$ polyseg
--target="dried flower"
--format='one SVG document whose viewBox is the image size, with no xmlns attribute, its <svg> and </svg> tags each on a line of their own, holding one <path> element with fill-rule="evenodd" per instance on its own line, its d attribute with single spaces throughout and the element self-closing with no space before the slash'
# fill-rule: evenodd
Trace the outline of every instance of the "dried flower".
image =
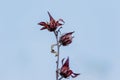
<svg viewBox="0 0 120 80">
<path fill-rule="evenodd" d="M 63 25 L 64 24 L 60 23 L 60 21 L 64 23 L 63 19 L 60 19 L 56 21 L 51 15 L 48 11 L 49 19 L 50 17 L 50 22 L 39 22 L 38 25 L 44 26 L 40 29 L 42 30 L 47 29 L 49 29 L 47 30 L 51 32 L 56 30 L 57 28 L 58 27 Z"/>
<path fill-rule="evenodd" d="M 69 56 L 63 65 L 64 58 L 62 61 L 62 66 L 60 70 L 60 75 L 65 78 L 69 77 L 70 76 L 73 78 L 77 77 L 77 76 L 81 74 L 77 73 L 74 73 L 69 67 Z"/>
<path fill-rule="evenodd" d="M 68 33 L 67 33 L 61 36 L 59 42 L 64 46 L 66 46 L 72 42 L 72 40 L 73 36 L 71 35 L 75 32 L 70 32 Z"/>
</svg>

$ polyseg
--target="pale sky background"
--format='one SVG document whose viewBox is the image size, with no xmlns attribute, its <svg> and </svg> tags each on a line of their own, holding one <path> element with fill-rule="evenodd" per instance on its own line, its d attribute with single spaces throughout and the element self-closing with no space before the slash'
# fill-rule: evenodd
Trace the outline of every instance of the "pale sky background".
<svg viewBox="0 0 120 80">
<path fill-rule="evenodd" d="M 56 65 L 55 64 L 56 58 L 50 52 L 50 45 L 55 42 L 54 35 L 46 30 L 42 31 L 38 30 L 42 27 L 36 24 L 41 21 L 48 21 L 49 19 L 47 12 L 48 10 L 56 20 L 60 18 L 64 19 L 65 23 L 62 30 L 63 33 L 71 31 L 75 31 L 74 36 L 73 43 L 67 47 L 61 47 L 61 58 L 69 56 L 70 58 L 70 65 L 71 69 L 75 72 L 80 72 L 81 75 L 74 79 L 70 78 L 70 80 L 120 80 L 120 0 L 0 0 L 0 80 L 55 80 L 55 69 Z"/>
</svg>

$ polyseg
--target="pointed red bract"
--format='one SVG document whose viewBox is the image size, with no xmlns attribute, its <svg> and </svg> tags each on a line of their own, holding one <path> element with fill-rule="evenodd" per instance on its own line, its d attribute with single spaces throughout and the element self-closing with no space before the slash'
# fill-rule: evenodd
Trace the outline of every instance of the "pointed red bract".
<svg viewBox="0 0 120 80">
<path fill-rule="evenodd" d="M 40 24 L 38 25 L 44 26 L 46 27 L 42 27 L 40 30 L 46 29 L 48 25 L 44 22 L 41 22 L 37 24 Z"/>
<path fill-rule="evenodd" d="M 38 25 L 44 26 L 39 30 L 43 30 L 46 29 L 51 32 L 55 31 L 58 27 L 63 25 L 64 22 L 63 19 L 60 19 L 56 21 L 51 15 L 48 11 L 48 13 L 50 20 L 49 22 L 39 22 Z M 60 23 L 61 22 L 63 23 Z"/>
<path fill-rule="evenodd" d="M 73 78 L 77 77 L 77 76 L 81 74 L 77 73 L 73 73 L 73 72 L 69 67 L 69 56 L 63 65 L 64 58 L 62 61 L 62 66 L 60 70 L 60 75 L 65 78 L 69 77 L 70 76 Z"/>
<path fill-rule="evenodd" d="M 73 36 L 71 35 L 75 32 L 70 32 L 68 33 L 67 33 L 61 36 L 59 42 L 64 46 L 65 46 L 69 45 L 72 41 Z"/>
<path fill-rule="evenodd" d="M 63 65 L 63 67 L 66 66 L 64 67 L 69 67 L 69 56 Z"/>
<path fill-rule="evenodd" d="M 50 20 L 51 23 L 55 23 L 55 20 L 54 19 L 49 12 L 48 13 Z"/>
</svg>

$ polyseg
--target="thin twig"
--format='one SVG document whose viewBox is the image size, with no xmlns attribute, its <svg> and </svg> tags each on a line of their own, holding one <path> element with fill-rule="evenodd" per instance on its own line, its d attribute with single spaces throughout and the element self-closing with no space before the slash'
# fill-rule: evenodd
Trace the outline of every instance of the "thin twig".
<svg viewBox="0 0 120 80">
<path fill-rule="evenodd" d="M 58 79 L 59 75 L 58 73 L 59 65 L 59 50 L 60 46 L 59 45 L 58 32 L 55 32 L 54 30 L 54 33 L 56 38 L 57 46 L 57 50 L 58 54 L 56 64 L 56 80 L 60 80 Z"/>
</svg>

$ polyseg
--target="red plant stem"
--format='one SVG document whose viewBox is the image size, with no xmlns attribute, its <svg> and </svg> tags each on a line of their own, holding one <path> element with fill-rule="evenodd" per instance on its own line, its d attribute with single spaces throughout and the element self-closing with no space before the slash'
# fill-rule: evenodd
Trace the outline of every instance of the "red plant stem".
<svg viewBox="0 0 120 80">
<path fill-rule="evenodd" d="M 58 71 L 59 67 L 59 49 L 60 49 L 58 36 L 58 31 L 57 34 L 54 30 L 55 38 L 56 36 L 57 48 L 57 52 L 58 54 L 56 64 L 56 80 L 60 80 L 58 79 L 59 77 Z"/>
</svg>

